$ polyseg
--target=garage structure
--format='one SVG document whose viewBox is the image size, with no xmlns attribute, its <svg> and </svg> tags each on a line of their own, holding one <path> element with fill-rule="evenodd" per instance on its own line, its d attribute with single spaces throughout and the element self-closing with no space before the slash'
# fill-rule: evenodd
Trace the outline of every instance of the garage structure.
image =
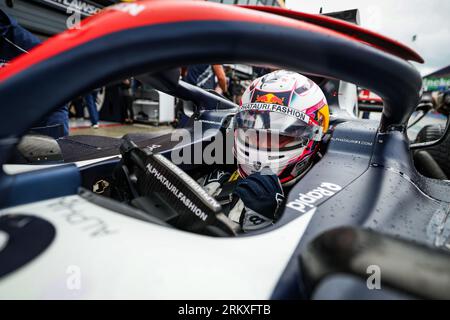
<svg viewBox="0 0 450 320">
<path fill-rule="evenodd" d="M 17 19 L 20 25 L 31 31 L 42 39 L 45 39 L 53 35 L 61 32 L 67 28 L 67 19 L 73 12 L 74 8 L 78 8 L 81 19 L 96 13 L 105 7 L 123 1 L 117 0 L 0 0 L 0 9 L 11 15 Z M 211 0 L 209 1 L 227 4 L 256 5 L 284 6 L 284 0 Z"/>
<path fill-rule="evenodd" d="M 424 90 L 427 91 L 444 91 L 450 89 L 450 65 L 449 65 L 445 67 L 427 75 L 423 79 Z"/>
<path fill-rule="evenodd" d="M 0 0 L 0 9 L 16 18 L 21 25 L 41 38 L 45 39 L 53 35 L 61 32 L 67 28 L 66 22 L 68 17 L 73 13 L 73 8 L 78 8 L 81 19 L 99 11 L 106 6 L 107 6 L 119 1 L 107 0 L 98 0 L 94 1 L 84 0 Z"/>
</svg>

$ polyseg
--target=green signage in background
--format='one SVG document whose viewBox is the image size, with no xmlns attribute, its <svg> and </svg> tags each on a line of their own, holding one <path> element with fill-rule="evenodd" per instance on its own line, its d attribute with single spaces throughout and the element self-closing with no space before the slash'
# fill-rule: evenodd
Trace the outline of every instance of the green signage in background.
<svg viewBox="0 0 450 320">
<path fill-rule="evenodd" d="M 432 77 L 428 78 L 424 78 L 423 81 L 424 90 L 427 91 L 441 90 L 450 88 L 450 77 Z"/>
</svg>

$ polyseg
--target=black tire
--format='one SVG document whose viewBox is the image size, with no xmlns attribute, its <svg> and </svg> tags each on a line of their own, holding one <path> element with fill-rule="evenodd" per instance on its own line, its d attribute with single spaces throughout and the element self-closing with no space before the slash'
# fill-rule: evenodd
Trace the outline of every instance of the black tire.
<svg viewBox="0 0 450 320">
<path fill-rule="evenodd" d="M 429 153 L 445 174 L 448 177 L 450 177 L 450 135 L 447 135 L 444 141 L 443 141 L 437 145 L 424 149 Z M 415 141 L 416 143 L 434 141 L 439 139 L 445 132 L 445 128 L 440 125 L 427 125 L 420 130 L 417 136 Z"/>
</svg>

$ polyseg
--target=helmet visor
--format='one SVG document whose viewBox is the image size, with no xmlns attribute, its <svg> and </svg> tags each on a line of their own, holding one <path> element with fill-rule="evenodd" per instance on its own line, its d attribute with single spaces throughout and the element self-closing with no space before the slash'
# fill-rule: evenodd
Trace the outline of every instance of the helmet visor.
<svg viewBox="0 0 450 320">
<path fill-rule="evenodd" d="M 322 137 L 322 127 L 318 125 L 310 124 L 296 117 L 283 114 L 276 112 L 256 110 L 247 110 L 236 113 L 234 120 L 234 125 L 236 137 L 240 142 L 252 147 L 263 149 L 278 150 L 287 150 L 307 146 L 310 141 L 320 141 Z"/>
</svg>

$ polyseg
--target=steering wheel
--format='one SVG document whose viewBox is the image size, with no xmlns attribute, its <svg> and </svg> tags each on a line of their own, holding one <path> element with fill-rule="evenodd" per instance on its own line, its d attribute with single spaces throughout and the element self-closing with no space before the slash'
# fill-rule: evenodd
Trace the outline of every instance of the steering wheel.
<svg viewBox="0 0 450 320">
<path fill-rule="evenodd" d="M 120 150 L 123 158 L 114 173 L 115 187 L 120 194 L 124 194 L 128 201 L 135 206 L 153 216 L 180 229 L 197 233 L 214 236 L 235 236 L 239 228 L 221 212 L 221 205 L 203 189 L 200 185 L 181 169 L 160 154 L 154 154 L 152 148 L 138 148 L 132 140 L 124 138 Z M 132 180 L 131 176 L 135 177 L 135 181 Z"/>
</svg>

